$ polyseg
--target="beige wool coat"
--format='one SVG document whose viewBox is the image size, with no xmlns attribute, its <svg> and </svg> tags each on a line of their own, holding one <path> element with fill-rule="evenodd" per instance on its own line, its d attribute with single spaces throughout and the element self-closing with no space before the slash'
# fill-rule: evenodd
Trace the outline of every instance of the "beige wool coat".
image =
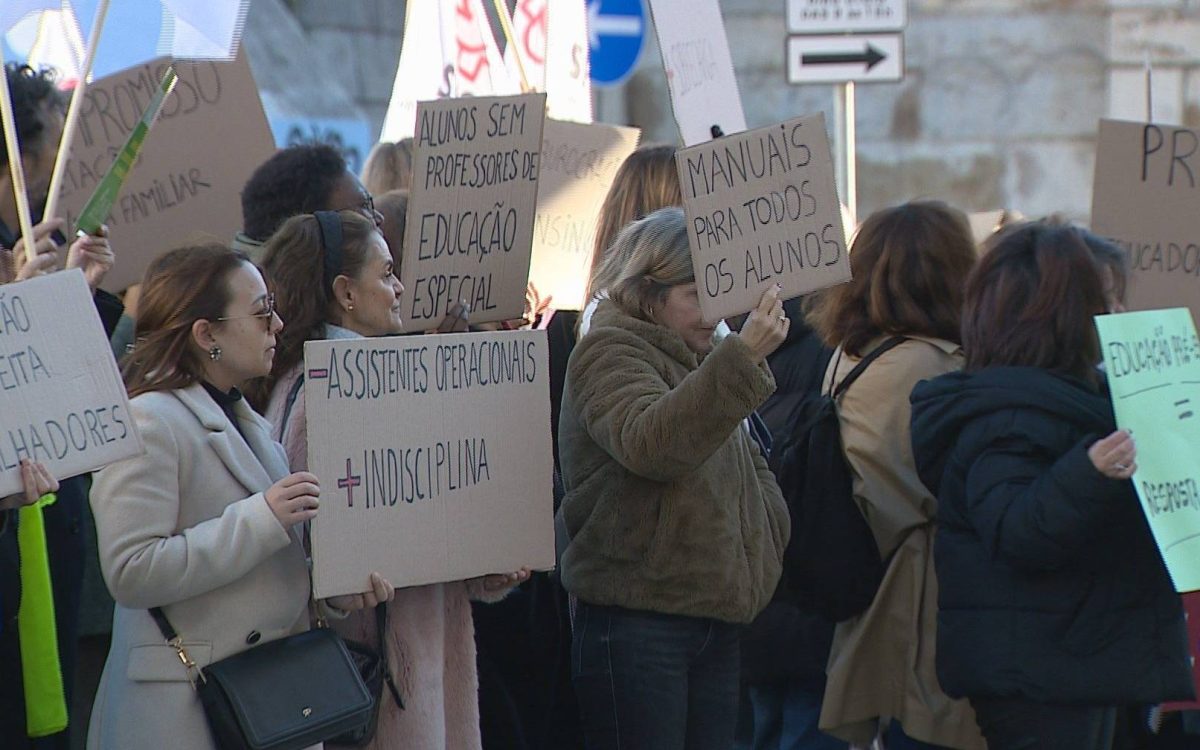
<svg viewBox="0 0 1200 750">
<path fill-rule="evenodd" d="M 700 362 L 681 337 L 669 329 L 625 315 L 610 300 L 600 301 L 590 329 L 573 351 L 568 365 L 559 432 L 560 453 L 566 494 L 559 511 L 570 540 L 562 556 L 561 573 L 565 588 L 584 602 L 748 624 L 766 606 L 776 587 L 790 530 L 789 514 L 771 470 L 741 423 L 776 387 L 767 365 L 754 364 L 749 347 L 737 336 L 726 337 Z"/>
<path fill-rule="evenodd" d="M 91 494 L 102 574 L 116 601 L 111 647 L 94 704 L 88 736 L 89 750 L 131 750 L 145 748 L 208 750 L 215 748 L 199 701 L 174 650 L 166 645 L 147 608 L 161 605 L 191 656 L 201 667 L 249 648 L 308 628 L 309 577 L 303 548 L 297 534 L 285 531 L 265 501 L 264 491 L 289 472 L 282 448 L 269 437 L 269 425 L 241 400 L 235 406 L 245 441 L 200 384 L 183 389 L 142 394 L 131 401 L 131 411 L 147 450 L 144 455 L 117 462 L 97 473 Z"/>
<path fill-rule="evenodd" d="M 935 667 L 937 588 L 932 555 L 937 502 L 917 476 L 911 446 L 909 395 L 917 382 L 962 368 L 960 345 L 942 339 L 914 337 L 878 357 L 848 389 L 839 403 L 840 434 L 853 478 L 853 493 L 884 557 L 893 556 L 875 599 L 865 614 L 837 625 L 828 665 L 827 684 L 820 722 L 821 729 L 857 744 L 868 744 L 875 735 L 879 718 L 899 720 L 906 734 L 915 739 L 961 750 L 985 749 L 969 703 L 946 696 L 937 682 Z M 860 360 L 847 355 L 839 358 L 840 348 L 831 360 L 825 378 L 826 389 L 833 378 L 840 382 Z M 865 347 L 868 352 L 886 339 L 882 337 Z"/>
</svg>

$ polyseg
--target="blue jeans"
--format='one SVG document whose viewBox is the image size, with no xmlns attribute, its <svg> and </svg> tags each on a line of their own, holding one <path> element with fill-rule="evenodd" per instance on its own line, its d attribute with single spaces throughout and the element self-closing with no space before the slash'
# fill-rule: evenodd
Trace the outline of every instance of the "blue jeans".
<svg viewBox="0 0 1200 750">
<path fill-rule="evenodd" d="M 748 695 L 753 714 L 753 738 L 750 745 L 739 745 L 739 750 L 847 750 L 849 744 L 818 730 L 823 695 L 821 690 L 793 681 L 777 685 L 752 686 L 748 688 Z"/>
<path fill-rule="evenodd" d="M 584 726 L 585 746 L 590 750 L 729 750 L 733 744 L 738 705 L 739 643 L 740 627 L 714 620 L 595 605 L 578 602 L 572 648 L 572 674 Z"/>
</svg>

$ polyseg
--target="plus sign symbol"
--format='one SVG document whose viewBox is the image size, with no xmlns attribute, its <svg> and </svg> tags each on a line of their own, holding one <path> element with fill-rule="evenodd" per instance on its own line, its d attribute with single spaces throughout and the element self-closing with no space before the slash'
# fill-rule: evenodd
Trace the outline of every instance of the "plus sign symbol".
<svg viewBox="0 0 1200 750">
<path fill-rule="evenodd" d="M 345 489 L 347 492 L 348 506 L 353 508 L 353 494 L 354 488 L 361 485 L 361 476 L 352 473 L 352 466 L 351 459 L 347 458 L 346 461 L 345 477 L 338 479 L 337 484 L 339 489 Z"/>
</svg>

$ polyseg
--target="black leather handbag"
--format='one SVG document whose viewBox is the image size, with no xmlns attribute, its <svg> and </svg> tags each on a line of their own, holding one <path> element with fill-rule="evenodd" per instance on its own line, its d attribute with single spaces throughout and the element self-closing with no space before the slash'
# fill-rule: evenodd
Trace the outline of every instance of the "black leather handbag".
<svg viewBox="0 0 1200 750">
<path fill-rule="evenodd" d="M 374 719 L 378 701 L 364 683 L 359 667 L 340 637 L 328 628 L 320 627 L 257 646 L 199 669 L 183 648 L 182 640 L 159 607 L 149 611 L 169 645 L 176 650 L 199 696 L 216 743 L 222 750 L 296 750 L 346 735 L 353 736 L 375 729 L 367 725 Z"/>
</svg>

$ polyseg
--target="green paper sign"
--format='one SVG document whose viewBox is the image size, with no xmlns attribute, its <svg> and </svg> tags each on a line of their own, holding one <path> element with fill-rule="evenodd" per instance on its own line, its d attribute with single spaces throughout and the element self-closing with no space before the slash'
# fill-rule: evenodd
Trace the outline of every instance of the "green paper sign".
<svg viewBox="0 0 1200 750">
<path fill-rule="evenodd" d="M 1132 478 L 1153 534 L 1178 592 L 1200 591 L 1200 344 L 1190 312 L 1184 307 L 1095 317 L 1118 426 L 1131 431 L 1137 442 L 1137 471 Z"/>
<path fill-rule="evenodd" d="M 117 199 L 128 175 L 136 161 L 149 130 L 157 118 L 168 94 L 173 90 L 178 78 L 174 68 L 169 65 L 158 89 L 138 122 L 132 130 L 123 147 L 92 195 L 82 209 L 76 222 L 77 232 L 93 235 L 97 234 Z"/>
</svg>

